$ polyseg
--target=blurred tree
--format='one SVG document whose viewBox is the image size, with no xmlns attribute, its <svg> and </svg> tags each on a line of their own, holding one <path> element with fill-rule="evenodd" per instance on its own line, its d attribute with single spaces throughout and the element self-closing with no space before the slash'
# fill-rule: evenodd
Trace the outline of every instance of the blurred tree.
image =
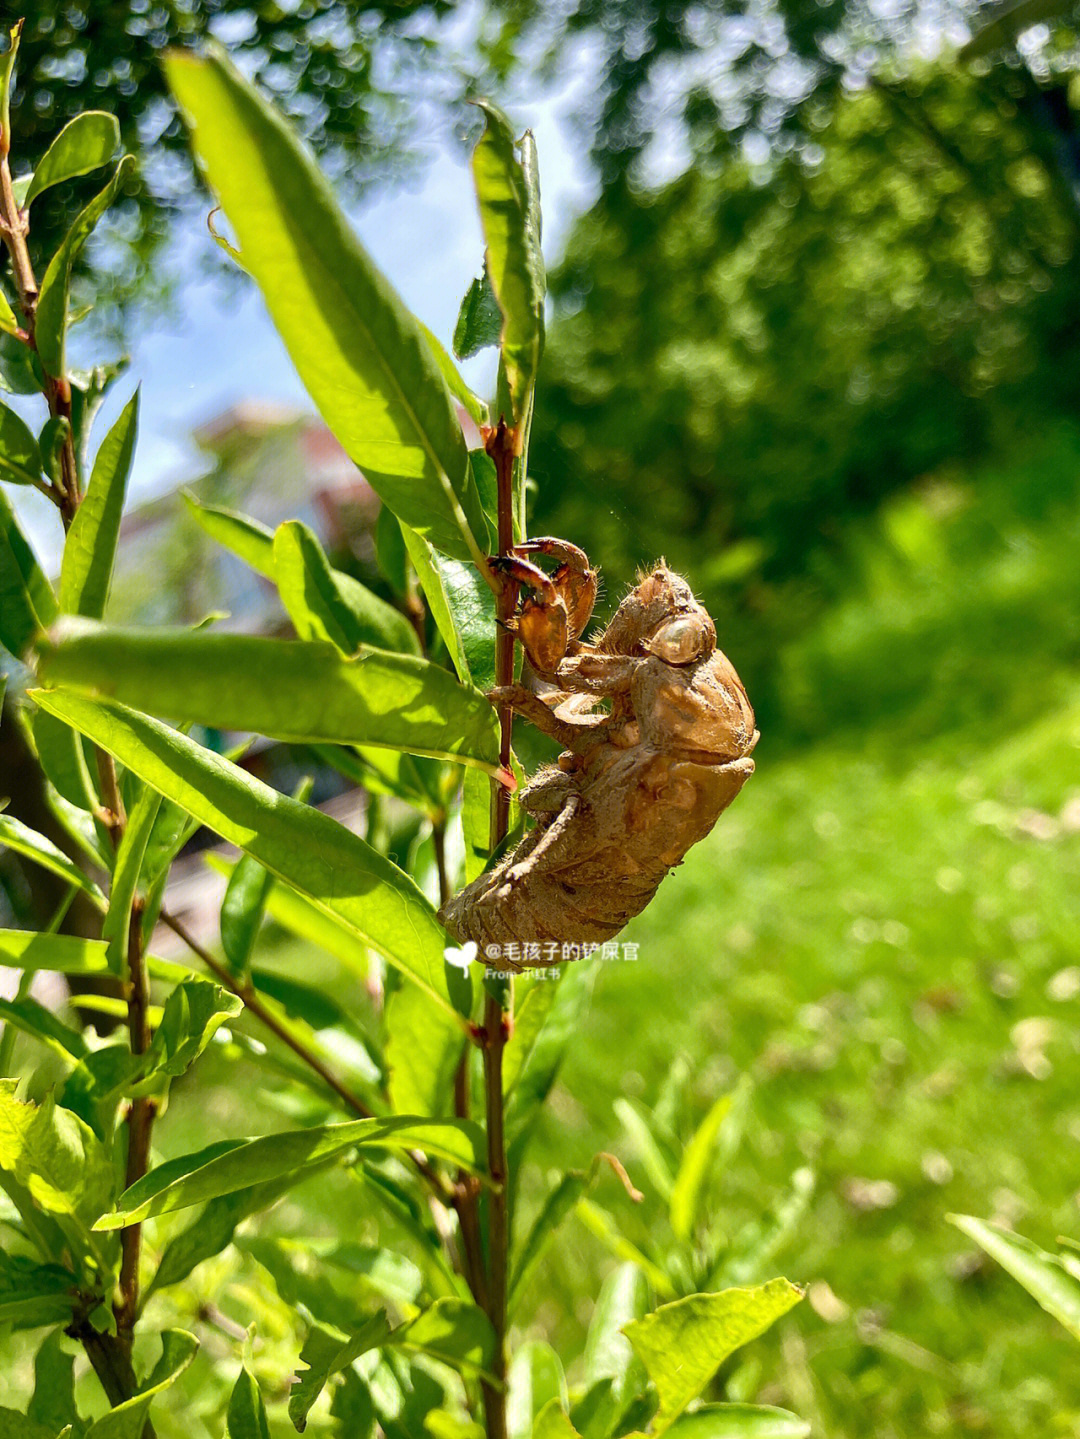
<svg viewBox="0 0 1080 1439">
<path fill-rule="evenodd" d="M 895 85 L 880 83 L 807 112 L 808 141 L 755 167 L 732 145 L 713 145 L 692 170 L 655 191 L 614 182 L 577 226 L 552 284 L 556 307 L 537 410 L 533 467 L 539 482 L 534 524 L 589 543 L 618 580 L 662 551 L 677 565 L 688 564 L 708 595 L 753 606 L 792 605 L 792 590 L 776 587 L 811 568 L 847 519 L 947 459 L 976 457 L 1004 427 L 1060 406 L 1075 410 L 1080 377 L 1076 271 L 1077 213 L 1072 191 L 1056 161 L 1057 135 L 1021 118 L 1018 91 L 933 68 Z M 598 484 L 611 498 L 606 519 L 595 507 Z"/>
</svg>

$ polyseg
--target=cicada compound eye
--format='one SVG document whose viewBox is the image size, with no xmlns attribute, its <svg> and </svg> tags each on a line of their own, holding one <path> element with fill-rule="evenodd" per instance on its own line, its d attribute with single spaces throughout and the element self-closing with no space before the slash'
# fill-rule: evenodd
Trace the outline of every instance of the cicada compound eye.
<svg viewBox="0 0 1080 1439">
<path fill-rule="evenodd" d="M 669 664 L 677 666 L 689 665 L 710 654 L 715 647 L 715 630 L 706 616 L 683 615 L 666 622 L 644 646 L 649 652 Z"/>
</svg>

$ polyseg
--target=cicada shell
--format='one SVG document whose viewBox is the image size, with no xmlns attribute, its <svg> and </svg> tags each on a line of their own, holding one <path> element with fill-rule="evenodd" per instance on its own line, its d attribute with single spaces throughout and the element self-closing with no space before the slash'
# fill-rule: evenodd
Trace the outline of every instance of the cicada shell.
<svg viewBox="0 0 1080 1439">
<path fill-rule="evenodd" d="M 521 796 L 521 804 L 536 823 L 514 850 L 449 901 L 439 916 L 458 940 L 519 954 L 527 947 L 552 954 L 554 946 L 601 943 L 612 938 L 649 903 L 662 880 L 711 829 L 755 769 L 750 755 L 758 739 L 748 695 L 729 660 L 716 646 L 714 622 L 694 598 L 687 581 L 660 564 L 623 600 L 606 630 L 591 644 L 578 643 L 556 664 L 537 665 L 546 691 L 515 685 L 493 693 L 567 746 L 557 765 L 541 771 Z M 543 958 L 511 963 L 503 957 L 500 966 L 519 969 L 556 961 Z"/>
</svg>

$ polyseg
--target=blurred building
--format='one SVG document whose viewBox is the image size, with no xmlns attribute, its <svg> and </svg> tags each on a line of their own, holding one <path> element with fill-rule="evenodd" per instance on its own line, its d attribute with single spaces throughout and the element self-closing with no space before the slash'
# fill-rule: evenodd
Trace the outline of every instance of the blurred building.
<svg viewBox="0 0 1080 1439">
<path fill-rule="evenodd" d="M 196 428 L 192 436 L 205 462 L 204 472 L 183 488 L 203 503 L 234 509 L 272 529 L 285 520 L 298 519 L 310 526 L 337 564 L 373 580 L 375 561 L 373 531 L 380 504 L 376 495 L 320 418 L 283 404 L 245 400 Z M 214 612 L 228 612 L 218 627 L 270 633 L 285 626 L 285 615 L 272 584 L 206 535 L 193 518 L 178 489 L 131 510 L 123 521 L 109 615 L 114 622 L 195 624 Z"/>
</svg>

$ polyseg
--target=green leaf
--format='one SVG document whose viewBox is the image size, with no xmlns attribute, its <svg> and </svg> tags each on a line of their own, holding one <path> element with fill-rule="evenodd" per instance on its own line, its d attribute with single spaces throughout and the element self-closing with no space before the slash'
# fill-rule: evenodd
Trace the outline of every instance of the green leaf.
<svg viewBox="0 0 1080 1439">
<path fill-rule="evenodd" d="M 673 1439 L 729 1439 L 807 1439 L 811 1432 L 810 1424 L 792 1413 L 778 1408 L 734 1403 L 704 1407 L 689 1415 L 683 1415 L 668 1431 Z"/>
<path fill-rule="evenodd" d="M 722 1362 L 737 1349 L 764 1333 L 772 1324 L 802 1299 L 802 1291 L 784 1279 L 774 1279 L 765 1285 L 710 1294 L 697 1294 L 679 1299 L 624 1327 L 624 1332 L 645 1366 L 661 1401 L 652 1429 L 656 1435 L 664 1433 L 692 1400 L 705 1388 Z"/>
<path fill-rule="evenodd" d="M 605 1245 L 614 1256 L 624 1263 L 630 1263 L 640 1268 L 657 1294 L 665 1298 L 674 1298 L 677 1292 L 669 1276 L 647 1255 L 625 1236 L 612 1215 L 584 1196 L 578 1201 L 577 1210 L 578 1217 L 588 1230 Z"/>
<path fill-rule="evenodd" d="M 300 1361 L 309 1367 L 299 1373 L 290 1395 L 288 1410 L 290 1419 L 300 1433 L 306 1428 L 308 1414 L 331 1376 L 350 1365 L 362 1354 L 381 1345 L 390 1333 L 390 1326 L 385 1310 L 379 1310 L 358 1330 L 348 1336 L 319 1327 L 312 1327 L 301 1349 Z"/>
<path fill-rule="evenodd" d="M 110 1410 L 89 1427 L 85 1439 L 141 1439 L 149 1410 L 153 1400 L 170 1387 L 192 1361 L 198 1348 L 198 1341 L 193 1335 L 181 1330 L 167 1330 L 162 1333 L 162 1356 L 148 1380 L 137 1395 Z"/>
<path fill-rule="evenodd" d="M 689 1242 L 700 1217 L 701 1202 L 706 1182 L 713 1164 L 717 1138 L 723 1123 L 732 1108 L 733 1094 L 728 1092 L 717 1099 L 700 1125 L 685 1150 L 678 1174 L 670 1191 L 670 1210 L 672 1226 L 677 1238 L 683 1242 Z"/>
<path fill-rule="evenodd" d="M 71 425 L 66 416 L 54 417 L 47 420 L 41 431 L 39 438 L 39 446 L 42 469 L 54 485 L 62 486 L 61 456 L 65 445 L 71 433 Z"/>
<path fill-rule="evenodd" d="M 418 1148 L 479 1173 L 484 1167 L 484 1143 L 478 1127 L 466 1121 L 406 1117 L 374 1118 L 280 1133 L 237 1144 L 221 1154 L 215 1147 L 158 1166 L 124 1192 L 115 1212 L 102 1216 L 96 1228 L 111 1230 L 208 1200 L 235 1190 L 291 1175 L 298 1181 L 324 1158 L 352 1149 L 370 1147 L 404 1150 Z"/>
<path fill-rule="evenodd" d="M 94 420 L 114 382 L 129 368 L 130 360 L 126 357 L 119 357 L 113 361 L 84 370 L 70 369 L 67 375 L 71 385 L 71 415 L 77 447 L 81 460 L 85 461 L 90 435 Z"/>
<path fill-rule="evenodd" d="M 116 856 L 107 914 L 102 929 L 102 937 L 110 942 L 110 966 L 118 973 L 127 976 L 127 968 L 131 917 L 146 848 L 162 802 L 161 795 L 151 787 L 142 789 L 128 819 Z"/>
<path fill-rule="evenodd" d="M 137 433 L 139 394 L 137 389 L 103 441 L 98 451 L 84 498 L 70 527 L 64 549 L 60 583 L 60 609 L 66 613 L 100 620 L 104 612 L 109 591 L 128 479 L 132 464 Z"/>
<path fill-rule="evenodd" d="M 384 1049 L 386 1065 L 389 1071 L 389 1092 L 392 1108 L 398 1113 L 449 1114 L 453 1108 L 453 1075 L 466 1039 L 457 1020 L 414 984 L 397 988 L 387 1003 L 385 1015 L 387 1038 Z"/>
<path fill-rule="evenodd" d="M 590 1386 L 603 1379 L 615 1380 L 622 1396 L 628 1399 L 634 1390 L 634 1376 L 631 1370 L 640 1370 L 642 1382 L 645 1376 L 623 1331 L 626 1325 L 645 1316 L 649 1303 L 649 1289 L 647 1279 L 639 1267 L 632 1263 L 624 1263 L 605 1278 L 597 1298 L 586 1339 L 584 1355 L 586 1381 Z"/>
<path fill-rule="evenodd" d="M 415 631 L 406 617 L 350 576 L 332 568 L 314 533 L 297 520 L 279 525 L 273 540 L 273 558 L 276 583 L 283 603 L 300 638 L 330 641 L 346 659 L 355 656 L 365 645 L 418 655 L 419 645 Z"/>
<path fill-rule="evenodd" d="M 234 973 L 245 978 L 248 974 L 252 949 L 265 912 L 266 903 L 275 878 L 265 868 L 246 854 L 238 862 L 230 875 L 220 912 L 220 930 L 223 951 Z"/>
<path fill-rule="evenodd" d="M 491 1322 L 481 1309 L 470 1301 L 454 1297 L 445 1297 L 438 1300 L 413 1319 L 395 1329 L 389 1340 L 395 1346 L 422 1352 L 466 1374 L 490 1373 L 494 1361 L 495 1337 Z"/>
<path fill-rule="evenodd" d="M 8 31 L 9 44 L 7 49 L 0 58 L 0 151 L 6 159 L 10 149 L 11 136 L 10 115 L 10 96 L 19 44 L 24 21 L 20 18 Z"/>
<path fill-rule="evenodd" d="M 86 1041 L 79 1032 L 64 1024 L 50 1011 L 33 999 L 28 997 L 12 1000 L 0 999 L 0 1021 L 10 1025 L 40 1042 L 68 1063 L 81 1059 L 89 1052 Z"/>
<path fill-rule="evenodd" d="M 539 1341 L 527 1341 L 515 1351 L 508 1375 L 507 1424 L 510 1439 L 530 1439 L 534 1432 L 534 1422 L 549 1406 L 568 1407 L 569 1401 L 566 1381 L 561 1360 L 549 1344 Z"/>
<path fill-rule="evenodd" d="M 521 1247 L 515 1262 L 509 1289 L 508 1305 L 511 1311 L 515 1309 L 526 1285 L 554 1237 L 555 1231 L 572 1211 L 595 1177 L 595 1164 L 588 1172 L 572 1170 L 561 1177 L 546 1199 Z"/>
<path fill-rule="evenodd" d="M 89 111 L 78 115 L 61 130 L 36 168 L 23 202 L 24 209 L 29 207 L 37 196 L 50 187 L 88 173 L 107 164 L 115 152 L 120 140 L 119 124 L 115 116 L 102 111 Z"/>
<path fill-rule="evenodd" d="M 242 1000 L 210 981 L 192 978 L 178 985 L 169 996 L 143 1065 L 144 1073 L 176 1077 L 184 1073 L 202 1053 L 221 1024 L 237 1016 L 243 1009 Z"/>
<path fill-rule="evenodd" d="M 230 550 L 257 572 L 272 580 L 276 579 L 273 549 L 274 534 L 269 528 L 243 515 L 225 508 L 203 503 L 189 492 L 183 491 L 182 496 L 193 517 L 205 533 Z"/>
<path fill-rule="evenodd" d="M 0 330 L 9 335 L 15 336 L 20 328 L 18 319 L 13 310 L 5 292 L 0 287 Z"/>
<path fill-rule="evenodd" d="M 673 1181 L 669 1162 L 652 1130 L 648 1116 L 641 1108 L 624 1097 L 614 1100 L 613 1109 L 633 1143 L 643 1167 L 650 1181 L 664 1199 L 672 1194 Z"/>
<path fill-rule="evenodd" d="M 33 830 L 13 815 L 0 814 L 0 846 L 12 851 L 59 876 L 89 896 L 99 908 L 105 909 L 104 897 L 98 886 L 83 873 L 81 869 L 49 839 Z"/>
<path fill-rule="evenodd" d="M 506 1127 L 508 1136 L 515 1139 L 529 1130 L 552 1086 L 571 1040 L 580 1031 L 580 1022 L 587 1008 L 598 965 L 568 965 L 558 982 L 547 979 L 536 983 L 554 988 L 556 993 L 529 1054 L 525 1056 L 508 1098 L 506 1109 Z"/>
<path fill-rule="evenodd" d="M 532 1433 L 532 1439 L 580 1439 L 579 1435 L 557 1399 L 552 1399 L 538 1415 Z"/>
<path fill-rule="evenodd" d="M 157 1269 L 146 1291 L 147 1297 L 151 1292 L 184 1281 L 199 1264 L 221 1252 L 232 1242 L 237 1228 L 246 1218 L 268 1208 L 292 1188 L 295 1182 L 291 1176 L 237 1190 L 209 1201 L 193 1222 L 166 1246 Z M 335 1161 L 332 1157 L 325 1162 L 327 1168 Z"/>
<path fill-rule="evenodd" d="M 487 425 L 489 417 L 487 406 L 467 385 L 444 346 L 427 326 L 418 321 L 420 330 L 426 339 L 449 390 L 453 398 L 459 402 L 477 426 Z"/>
<path fill-rule="evenodd" d="M 0 967 L 7 967 L 84 975 L 110 974 L 107 946 L 103 941 L 65 935 L 16 930 L 0 929 Z M 178 965 L 152 958 L 148 961 L 151 976 L 176 982 L 183 979 L 191 972 Z"/>
<path fill-rule="evenodd" d="M 470 476 L 464 439 L 449 391 L 422 331 L 353 234 L 323 175 L 287 123 L 219 53 L 204 59 L 175 53 L 166 63 L 168 79 L 192 129 L 195 148 L 237 236 L 244 265 L 259 285 L 276 326 L 311 397 L 341 444 L 388 507 L 440 547 L 462 559 L 484 553 L 488 532 Z"/>
<path fill-rule="evenodd" d="M 1035 1298 L 1037 1302 L 1076 1338 L 1080 1340 L 1080 1281 L 1067 1271 L 1059 1258 L 1043 1250 L 1024 1237 L 971 1216 L 950 1214 L 947 1219 L 984 1250 Z"/>
<path fill-rule="evenodd" d="M 45 380 L 44 372 L 37 354 L 25 342 L 0 329 L 0 389 L 10 393 L 40 396 Z"/>
<path fill-rule="evenodd" d="M 73 1307 L 76 1299 L 77 1283 L 75 1276 L 61 1266 L 39 1263 L 34 1259 L 0 1250 L 0 1324 L 17 1329 L 70 1322 Z"/>
<path fill-rule="evenodd" d="M 787 1239 L 796 1231 L 808 1208 L 815 1187 L 815 1173 L 804 1166 L 793 1173 L 790 1190 L 758 1217 L 750 1221 L 739 1233 L 721 1258 L 710 1277 L 710 1283 L 743 1284 L 757 1280 Z"/>
<path fill-rule="evenodd" d="M 125 155 L 121 160 L 110 182 L 80 213 L 50 263 L 41 284 L 35 317 L 35 337 L 38 353 L 47 372 L 54 377 L 64 377 L 66 370 L 66 339 L 69 293 L 72 268 L 76 258 L 96 224 L 114 200 L 126 176 L 135 163 L 133 156 Z"/>
<path fill-rule="evenodd" d="M 226 1439 L 271 1439 L 265 1407 L 257 1382 L 246 1367 L 242 1367 L 231 1394 L 226 1417 Z"/>
<path fill-rule="evenodd" d="M 33 1396 L 28 1407 L 28 1417 L 49 1429 L 51 1433 L 58 1434 L 69 1424 L 79 1424 L 74 1391 L 74 1356 L 61 1347 L 65 1337 L 59 1330 L 54 1330 L 43 1341 L 35 1358 L 35 1383 Z"/>
<path fill-rule="evenodd" d="M 453 338 L 453 350 L 459 361 L 471 358 L 486 348 L 498 346 L 502 330 L 503 319 L 486 264 L 483 273 L 472 281 L 460 307 Z"/>
<path fill-rule="evenodd" d="M 448 1007 L 444 957 L 445 936 L 436 922 L 431 904 L 408 877 L 359 838 L 317 810 L 277 793 L 228 761 L 157 722 L 119 707 L 101 705 L 69 693 L 38 691 L 37 702 L 74 725 L 148 783 L 314 901 L 317 906 L 339 920 Z"/>
<path fill-rule="evenodd" d="M 19 1412 L 5 1407 L 0 1407 L 0 1439 L 55 1439 L 54 1431 L 28 1418 Z"/>
<path fill-rule="evenodd" d="M 0 403 L 0 478 L 17 484 L 34 485 L 41 480 L 43 464 L 38 442 L 27 425 L 13 410 Z"/>
<path fill-rule="evenodd" d="M 486 268 L 503 317 L 501 348 L 509 387 L 514 423 L 520 426 L 525 422 L 543 348 L 546 281 L 541 248 L 541 227 L 534 147 L 528 134 L 519 161 L 512 130 L 506 116 L 489 102 L 480 101 L 487 125 L 474 151 L 472 164 L 486 246 Z"/>
<path fill-rule="evenodd" d="M 57 1105 L 50 1095 L 40 1106 L 15 1099 L 15 1081 L 0 1081 L 0 1168 L 9 1171 L 43 1209 L 58 1215 L 75 1217 L 82 1225 L 94 1221 L 111 1200 L 113 1179 L 111 1165 L 97 1137 L 81 1119 Z"/>
<path fill-rule="evenodd" d="M 406 750 L 494 770 L 498 768 L 498 728 L 494 710 L 481 693 L 457 682 L 447 671 L 419 657 L 366 648 L 356 660 L 346 660 L 329 644 L 180 629 L 123 629 L 64 618 L 40 645 L 39 675 L 49 684 L 71 685 L 155 713 L 224 730 L 251 731 L 291 743 L 360 743 Z"/>
</svg>

